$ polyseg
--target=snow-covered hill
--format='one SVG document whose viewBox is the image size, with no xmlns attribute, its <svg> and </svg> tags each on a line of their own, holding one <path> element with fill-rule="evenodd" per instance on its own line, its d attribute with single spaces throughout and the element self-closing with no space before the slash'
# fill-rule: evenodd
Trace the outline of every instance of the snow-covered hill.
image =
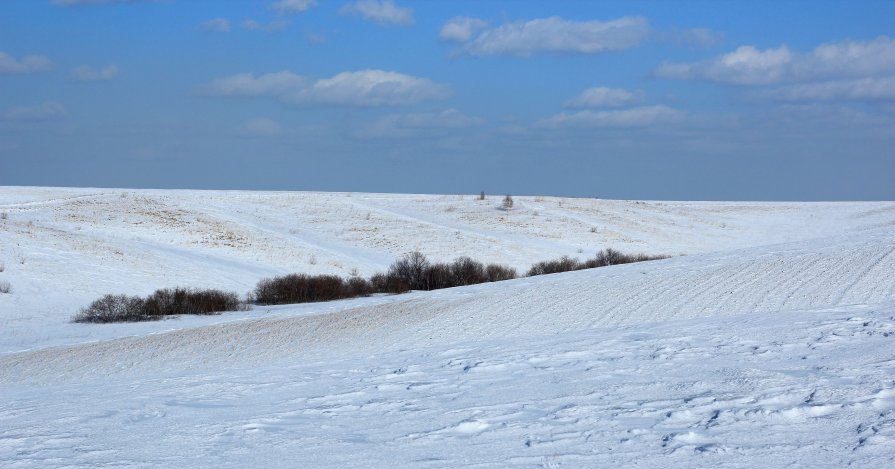
<svg viewBox="0 0 895 469">
<path fill-rule="evenodd" d="M 516 197 L 513 211 L 499 210 L 499 196 L 481 202 L 472 196 L 0 188 L 0 257 L 13 293 L 0 296 L 0 423 L 0 461 L 5 466 L 76 465 L 197 466 L 504 466 L 511 465 L 592 467 L 613 464 L 663 466 L 893 465 L 895 458 L 895 203 L 684 203 Z M 137 324 L 87 325 L 67 323 L 74 310 L 105 292 L 141 294 L 169 285 L 208 286 L 248 292 L 261 277 L 287 272 L 370 273 L 384 269 L 398 254 L 417 249 L 439 261 L 463 255 L 525 269 L 533 262 L 565 255 L 584 257 L 603 247 L 674 256 L 670 259 L 437 291 L 318 304 L 257 308 L 253 311 Z"/>
</svg>

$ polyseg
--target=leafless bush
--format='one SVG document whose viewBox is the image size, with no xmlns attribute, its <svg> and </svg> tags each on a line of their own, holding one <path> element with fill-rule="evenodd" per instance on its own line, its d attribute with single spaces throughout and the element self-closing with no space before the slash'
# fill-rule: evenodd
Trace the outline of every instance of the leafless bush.
<svg viewBox="0 0 895 469">
<path fill-rule="evenodd" d="M 625 254 L 610 248 L 608 248 L 597 252 L 596 256 L 583 262 L 564 256 L 557 260 L 540 262 L 532 266 L 526 276 L 533 276 L 601 267 L 638 262 L 666 259 L 668 256 L 651 256 L 643 254 L 635 254 L 633 255 Z"/>
<path fill-rule="evenodd" d="M 534 264 L 528 271 L 527 276 L 533 276 L 565 272 L 576 270 L 583 268 L 582 264 L 578 260 L 565 256 L 564 256 L 559 259 L 550 261 L 544 261 Z"/>
<path fill-rule="evenodd" d="M 668 258 L 668 256 L 651 256 L 643 254 L 633 254 L 635 255 L 624 254 L 611 248 L 607 248 L 598 252 L 593 260 L 593 266 L 596 267 L 624 264 L 654 260 L 659 260 Z"/>
<path fill-rule="evenodd" d="M 395 261 L 389 268 L 387 276 L 400 280 L 407 284 L 411 290 L 427 290 L 427 281 L 425 277 L 425 273 L 430 264 L 427 258 L 420 251 L 415 251 L 406 254 L 401 258 Z"/>
<path fill-rule="evenodd" d="M 493 282 L 516 279 L 517 273 L 515 269 L 508 266 L 497 264 L 489 264 L 486 268 L 486 273 L 488 282 Z"/>
<path fill-rule="evenodd" d="M 0 294 L 9 294 L 11 291 L 11 286 L 9 282 L 5 281 L 0 281 Z"/>
<path fill-rule="evenodd" d="M 4 272 L 5 270 L 5 265 L 1 260 L 0 262 L 0 272 Z"/>
<path fill-rule="evenodd" d="M 6 212 L 0 212 L 0 220 L 7 220 L 8 218 L 8 213 Z"/>
<path fill-rule="evenodd" d="M 80 323 L 103 323 L 124 322 L 141 321 L 161 319 L 161 316 L 145 316 L 143 309 L 143 300 L 137 296 L 117 295 L 108 294 L 93 302 L 87 307 L 80 310 L 72 319 L 73 322 Z"/>
<path fill-rule="evenodd" d="M 479 195 L 477 200 L 484 200 L 486 199 L 486 195 L 484 191 L 481 191 Z"/>
<path fill-rule="evenodd" d="M 487 273 L 483 264 L 468 257 L 460 257 L 455 259 L 451 266 L 451 270 L 454 286 L 472 285 L 489 281 Z"/>
<path fill-rule="evenodd" d="M 375 293 L 383 293 L 398 294 L 410 291 L 410 285 L 404 280 L 395 276 L 387 274 L 378 273 L 371 276 L 369 283 Z"/>
<path fill-rule="evenodd" d="M 158 290 L 144 300 L 143 311 L 148 316 L 161 316 L 183 314 L 195 314 L 199 315 L 216 314 L 225 311 L 235 311 L 243 308 L 237 294 L 210 289 L 201 290 L 197 289 L 175 288 L 173 289 L 162 289 Z"/>
<path fill-rule="evenodd" d="M 514 202 L 511 196 L 510 195 L 506 195 L 502 202 L 502 205 L 501 205 L 504 210 L 508 210 L 512 208 L 514 206 Z"/>
<path fill-rule="evenodd" d="M 430 265 L 425 271 L 424 275 L 425 281 L 425 290 L 434 290 L 454 287 L 458 285 L 455 282 L 450 264 L 440 263 L 436 263 Z"/>
<path fill-rule="evenodd" d="M 212 289 L 203 290 L 182 288 L 158 290 L 145 299 L 136 296 L 118 295 L 106 295 L 82 309 L 72 318 L 72 322 L 85 323 L 104 323 L 158 320 L 170 315 L 185 314 L 215 314 L 225 311 L 243 310 L 245 307 L 236 294 Z"/>
<path fill-rule="evenodd" d="M 353 276 L 347 281 L 346 286 L 350 297 L 357 297 L 368 296 L 373 293 L 373 287 L 370 281 L 357 276 Z"/>
<path fill-rule="evenodd" d="M 351 296 L 344 280 L 338 276 L 330 275 L 311 276 L 303 274 L 292 274 L 284 276 L 261 280 L 257 285 L 254 294 L 255 302 L 265 305 L 302 303 L 326 301 L 347 298 Z"/>
</svg>

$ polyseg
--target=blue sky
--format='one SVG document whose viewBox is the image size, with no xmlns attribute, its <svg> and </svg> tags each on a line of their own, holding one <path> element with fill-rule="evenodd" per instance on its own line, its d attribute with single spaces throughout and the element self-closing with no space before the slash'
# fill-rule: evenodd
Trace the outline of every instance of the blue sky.
<svg viewBox="0 0 895 469">
<path fill-rule="evenodd" d="M 0 185 L 32 185 L 459 193 L 543 194 L 607 198 L 729 200 L 893 200 L 895 189 L 895 2 L 683 2 L 287 0 L 229 1 L 175 0 L 6 0 L 0 4 Z"/>
</svg>

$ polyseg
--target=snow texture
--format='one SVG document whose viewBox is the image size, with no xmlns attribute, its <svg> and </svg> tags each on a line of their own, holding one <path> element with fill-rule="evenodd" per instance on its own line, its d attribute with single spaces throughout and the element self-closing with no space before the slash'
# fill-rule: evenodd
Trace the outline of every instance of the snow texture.
<svg viewBox="0 0 895 469">
<path fill-rule="evenodd" d="M 610 465 L 660 467 L 894 466 L 895 451 L 895 203 L 734 203 L 644 202 L 516 196 L 513 210 L 499 210 L 500 197 L 364 194 L 101 190 L 0 187 L 0 279 L 12 285 L 0 300 L 0 466 L 277 467 L 604 467 Z M 531 263 L 564 255 L 583 258 L 606 246 L 629 252 L 673 255 L 670 259 L 459 288 L 316 304 L 257 307 L 252 311 L 133 324 L 89 325 L 68 323 L 71 314 L 103 293 L 146 294 L 157 288 L 180 285 L 249 291 L 261 277 L 290 272 L 368 275 L 383 270 L 398 255 L 417 248 L 436 261 L 463 255 L 526 269 Z"/>
</svg>

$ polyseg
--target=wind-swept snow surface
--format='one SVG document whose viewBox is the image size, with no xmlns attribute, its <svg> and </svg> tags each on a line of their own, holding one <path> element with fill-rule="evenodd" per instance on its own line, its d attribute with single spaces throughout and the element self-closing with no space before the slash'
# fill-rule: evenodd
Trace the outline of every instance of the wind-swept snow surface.
<svg viewBox="0 0 895 469">
<path fill-rule="evenodd" d="M 717 466 L 895 466 L 895 203 L 785 204 L 640 202 L 518 197 L 513 211 L 498 210 L 499 199 L 478 201 L 472 196 L 95 190 L 0 188 L 0 247 L 13 293 L 0 296 L 0 466 L 9 467 L 125 465 L 130 466 L 365 466 L 472 467 Z M 404 252 L 418 248 L 437 261 L 464 255 L 520 267 L 564 254 L 583 257 L 602 247 L 680 256 L 664 260 L 437 291 L 319 304 L 257 308 L 253 311 L 139 324 L 85 325 L 67 323 L 70 313 L 104 292 L 142 293 L 172 285 L 211 286 L 248 291 L 260 277 L 290 271 L 370 274 Z"/>
</svg>

